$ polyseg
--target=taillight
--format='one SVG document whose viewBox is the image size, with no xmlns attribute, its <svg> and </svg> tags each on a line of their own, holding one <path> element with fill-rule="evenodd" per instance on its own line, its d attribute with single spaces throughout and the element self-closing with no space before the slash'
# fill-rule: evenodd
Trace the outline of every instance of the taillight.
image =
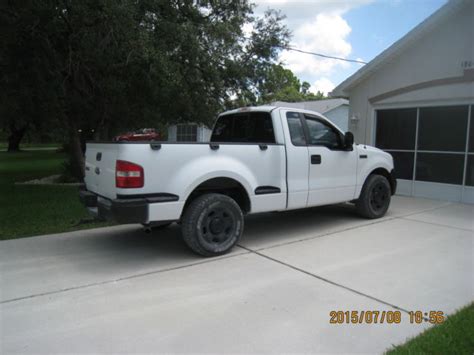
<svg viewBox="0 0 474 355">
<path fill-rule="evenodd" d="M 116 188 L 140 188 L 144 186 L 144 171 L 141 166 L 127 161 L 117 160 L 116 163 Z"/>
</svg>

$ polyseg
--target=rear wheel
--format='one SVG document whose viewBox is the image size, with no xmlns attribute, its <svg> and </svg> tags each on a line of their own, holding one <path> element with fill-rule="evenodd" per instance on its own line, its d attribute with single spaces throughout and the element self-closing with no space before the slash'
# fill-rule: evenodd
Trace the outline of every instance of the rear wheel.
<svg viewBox="0 0 474 355">
<path fill-rule="evenodd" d="M 391 189 L 388 179 L 381 175 L 370 175 L 364 184 L 359 198 L 356 202 L 356 209 L 361 216 L 372 219 L 379 218 L 385 215 L 389 207 L 391 199 Z"/>
<path fill-rule="evenodd" d="M 243 214 L 238 204 L 231 198 L 223 194 L 210 193 L 198 197 L 187 207 L 182 218 L 182 226 L 181 224 L 183 238 L 186 243 L 194 252 L 207 257 L 221 255 L 229 252 L 236 243 L 240 240 L 243 230 L 244 223 L 243 218 Z"/>
</svg>

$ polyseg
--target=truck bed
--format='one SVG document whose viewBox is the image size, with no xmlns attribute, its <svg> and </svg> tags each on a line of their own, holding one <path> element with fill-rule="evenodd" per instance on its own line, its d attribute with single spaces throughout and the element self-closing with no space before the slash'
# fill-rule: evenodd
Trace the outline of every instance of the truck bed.
<svg viewBox="0 0 474 355">
<path fill-rule="evenodd" d="M 216 176 L 233 179 L 246 182 L 244 187 L 251 199 L 252 213 L 272 209 L 286 209 L 286 169 L 285 148 L 282 144 L 201 143 L 139 142 L 116 142 L 87 143 L 86 158 L 86 170 L 85 183 L 88 190 L 108 199 L 114 199 L 127 197 L 166 194 L 178 196 L 178 202 L 183 203 L 192 191 L 200 184 Z M 140 188 L 128 188 L 124 189 L 115 187 L 115 164 L 117 160 L 129 161 L 144 167 L 144 186 Z"/>
</svg>

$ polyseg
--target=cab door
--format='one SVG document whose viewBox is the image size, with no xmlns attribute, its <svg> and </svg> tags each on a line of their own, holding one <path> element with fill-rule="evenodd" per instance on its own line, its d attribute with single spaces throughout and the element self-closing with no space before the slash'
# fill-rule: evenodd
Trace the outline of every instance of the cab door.
<svg viewBox="0 0 474 355">
<path fill-rule="evenodd" d="M 287 209 L 292 209 L 305 208 L 307 205 L 308 191 L 308 180 L 309 168 L 308 163 L 309 159 L 308 150 L 304 128 L 303 118 L 300 113 L 292 110 L 281 108 L 280 113 L 285 140 L 286 159 L 287 169 L 286 167 L 287 191 Z"/>
<path fill-rule="evenodd" d="M 309 166 L 308 187 L 309 189 L 308 194 L 307 207 L 349 201 L 354 198 L 356 183 L 357 155 L 355 149 L 350 150 L 346 150 L 344 146 L 344 137 L 342 133 L 327 120 L 321 117 L 308 114 L 303 114 L 305 131 L 308 144 Z"/>
</svg>

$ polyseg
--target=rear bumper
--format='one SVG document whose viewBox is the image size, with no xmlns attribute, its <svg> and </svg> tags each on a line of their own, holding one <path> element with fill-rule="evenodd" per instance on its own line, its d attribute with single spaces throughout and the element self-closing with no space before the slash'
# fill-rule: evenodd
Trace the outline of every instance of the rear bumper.
<svg viewBox="0 0 474 355">
<path fill-rule="evenodd" d="M 81 190 L 79 193 L 79 197 L 81 201 L 88 209 L 91 214 L 103 220 L 111 220 L 122 224 L 135 223 L 145 224 L 149 222 L 148 210 L 149 212 L 148 204 L 149 204 L 145 198 L 123 199 L 116 199 L 112 200 L 101 197 L 87 190 Z"/>
</svg>

